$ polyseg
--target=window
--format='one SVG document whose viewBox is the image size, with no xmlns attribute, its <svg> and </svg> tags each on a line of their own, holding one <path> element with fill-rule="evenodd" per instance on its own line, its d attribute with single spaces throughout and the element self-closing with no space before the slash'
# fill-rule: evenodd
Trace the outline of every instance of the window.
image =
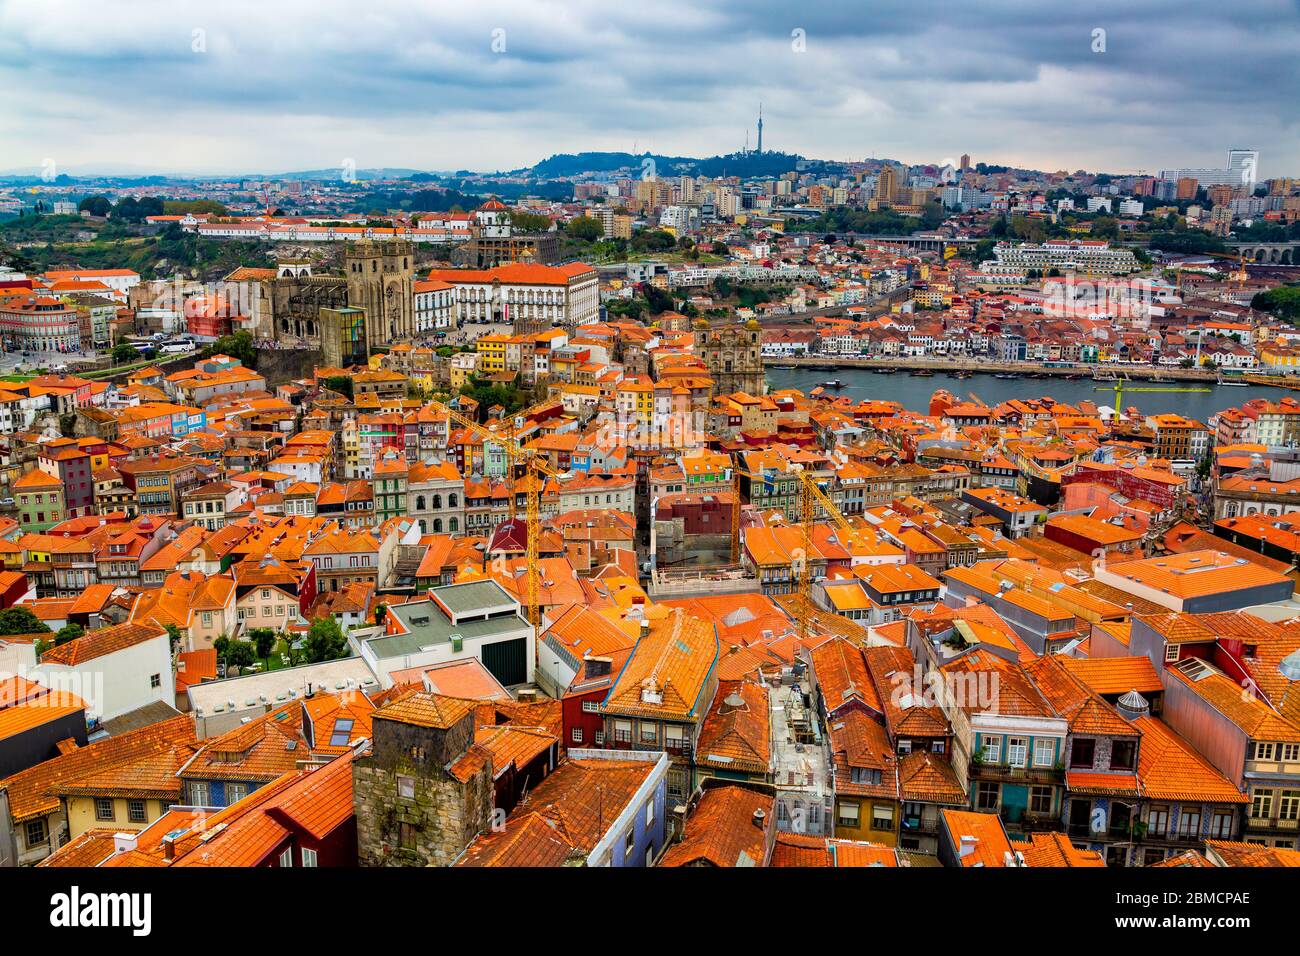
<svg viewBox="0 0 1300 956">
<path fill-rule="evenodd" d="M 412 824 L 403 821 L 399 823 L 399 838 L 400 846 L 404 848 L 414 848 L 416 844 L 416 829 Z"/>
<path fill-rule="evenodd" d="M 1300 816 L 1300 790 L 1282 790 L 1281 794 L 1279 816 L 1280 820 L 1297 820 Z"/>
<path fill-rule="evenodd" d="M 353 718 L 340 718 L 336 720 L 330 739 L 330 746 L 335 747 L 348 747 L 354 724 Z"/>
<path fill-rule="evenodd" d="M 293 864 L 292 848 L 287 848 L 279 855 L 279 866 L 282 868 L 291 868 Z"/>
<path fill-rule="evenodd" d="M 147 813 L 146 802 L 143 800 L 128 800 L 128 821 L 135 823 L 143 823 L 147 822 Z"/>
<path fill-rule="evenodd" d="M 1009 766 L 1016 768 L 1022 768 L 1026 766 L 1028 742 L 1025 737 L 1009 737 L 1007 753 Z"/>
<path fill-rule="evenodd" d="M 684 728 L 679 725 L 674 725 L 670 724 L 665 726 L 665 746 L 670 749 L 685 749 L 685 733 Z"/>
<path fill-rule="evenodd" d="M 96 819 L 102 821 L 113 821 L 115 817 L 114 801 L 109 798 L 95 798 L 95 809 Z"/>
<path fill-rule="evenodd" d="M 309 867 L 313 868 L 317 867 L 317 851 L 309 848 L 303 848 L 301 851 L 302 862 L 301 863 L 302 867 Z"/>
<path fill-rule="evenodd" d="M 1035 738 L 1034 747 L 1033 766 L 1038 767 L 1049 767 L 1053 765 L 1055 758 L 1055 741 L 1049 738 Z"/>
<path fill-rule="evenodd" d="M 1275 746 L 1272 742 L 1256 742 L 1254 745 L 1254 755 L 1253 759 L 1261 761 L 1270 761 L 1274 760 Z"/>
<path fill-rule="evenodd" d="M 873 805 L 872 816 L 872 829 L 879 830 L 892 831 L 894 827 L 894 807 L 886 805 Z"/>
<path fill-rule="evenodd" d="M 647 829 L 653 826 L 655 813 L 654 800 L 652 799 L 647 802 L 645 809 L 645 825 Z"/>
<path fill-rule="evenodd" d="M 999 784 L 992 782 L 978 782 L 976 796 L 976 806 L 977 810 L 992 811 L 997 810 L 999 802 L 1000 790 Z"/>
<path fill-rule="evenodd" d="M 1300 744 L 1293 743 L 1281 744 L 1281 760 L 1284 762 L 1296 762 L 1300 757 Z"/>
<path fill-rule="evenodd" d="M 1031 786 L 1030 791 L 1030 801 L 1029 808 L 1032 813 L 1039 814 L 1048 814 L 1052 813 L 1053 793 L 1053 788 L 1046 786 Z"/>
<path fill-rule="evenodd" d="M 413 777 L 407 776 L 398 776 L 397 781 L 398 796 L 402 799 L 413 799 L 415 795 L 415 782 Z"/>
<path fill-rule="evenodd" d="M 594 743 L 597 745 L 603 745 L 605 741 L 605 735 L 603 731 L 595 731 L 594 736 Z"/>
<path fill-rule="evenodd" d="M 899 755 L 906 755 L 912 753 L 912 742 L 908 739 L 898 739 L 896 751 Z"/>
<path fill-rule="evenodd" d="M 594 701 L 583 701 L 582 708 L 583 712 L 588 713 L 594 713 L 598 712 L 598 703 Z"/>
<path fill-rule="evenodd" d="M 1166 662 L 1176 662 L 1179 658 L 1179 654 L 1180 650 L 1179 645 L 1172 644 L 1166 646 L 1165 653 L 1165 658 Z"/>
<path fill-rule="evenodd" d="M 1230 839 L 1232 832 L 1232 824 L 1233 814 L 1226 812 L 1215 812 L 1212 819 L 1211 830 L 1211 837 L 1215 839 Z"/>
<path fill-rule="evenodd" d="M 985 763 L 995 764 L 1000 761 L 1001 743 L 1001 737 L 994 737 L 986 736 L 982 738 L 982 758 Z"/>
<path fill-rule="evenodd" d="M 1148 833 L 1154 837 L 1162 837 L 1166 835 L 1168 830 L 1168 808 L 1163 806 L 1153 806 L 1148 809 L 1147 817 Z"/>
<path fill-rule="evenodd" d="M 630 742 L 632 738 L 632 726 L 631 721 L 621 720 L 614 721 L 614 739 L 618 742 Z"/>
<path fill-rule="evenodd" d="M 1112 743 L 1111 764 L 1111 769 L 1132 770 L 1136 768 L 1136 742 L 1129 740 L 1117 740 Z"/>
<path fill-rule="evenodd" d="M 227 804 L 231 805 L 243 799 L 248 795 L 249 789 L 247 784 L 241 783 L 229 783 L 226 788 L 227 798 Z"/>
<path fill-rule="evenodd" d="M 209 792 L 207 783 L 199 782 L 191 782 L 189 786 L 191 806 L 204 807 L 209 805 Z"/>
<path fill-rule="evenodd" d="M 853 783 L 867 785 L 879 785 L 881 782 L 881 770 L 873 768 L 851 767 L 851 779 Z"/>
<path fill-rule="evenodd" d="M 574 743 L 583 743 L 583 732 L 582 728 L 574 727 L 571 732 L 571 738 Z"/>
<path fill-rule="evenodd" d="M 857 827 L 859 820 L 859 804 L 855 802 L 841 802 L 838 807 L 838 819 L 837 821 L 840 826 L 853 827 Z"/>
<path fill-rule="evenodd" d="M 628 829 L 624 837 L 624 855 L 625 859 L 630 857 L 635 847 L 635 827 Z"/>
<path fill-rule="evenodd" d="M 150 687 L 153 689 L 160 687 L 161 681 L 161 674 L 155 674 L 150 677 Z"/>
<path fill-rule="evenodd" d="M 1199 835 L 1201 818 L 1200 812 L 1196 810 L 1184 810 L 1178 820 L 1178 834 L 1180 838 L 1195 838 Z"/>
<path fill-rule="evenodd" d="M 655 722 L 642 721 L 640 725 L 640 742 L 655 744 L 658 740 L 658 726 Z"/>
<path fill-rule="evenodd" d="M 1270 790 L 1256 790 L 1253 796 L 1251 814 L 1252 818 L 1265 819 L 1271 818 L 1272 810 L 1274 791 Z"/>
<path fill-rule="evenodd" d="M 1095 740 L 1088 738 L 1075 738 L 1072 743 L 1070 765 L 1076 768 L 1090 768 L 1094 766 Z"/>
<path fill-rule="evenodd" d="M 48 829 L 44 817 L 28 821 L 25 828 L 25 844 L 28 849 L 45 844 L 48 839 Z"/>
<path fill-rule="evenodd" d="M 931 745 L 932 752 L 936 754 L 943 754 L 945 751 L 945 741 L 940 739 L 941 740 L 934 740 Z"/>
</svg>

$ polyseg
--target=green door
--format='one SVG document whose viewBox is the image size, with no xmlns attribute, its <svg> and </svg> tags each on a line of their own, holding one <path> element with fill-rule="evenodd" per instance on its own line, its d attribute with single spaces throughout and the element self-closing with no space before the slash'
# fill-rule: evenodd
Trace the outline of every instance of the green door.
<svg viewBox="0 0 1300 956">
<path fill-rule="evenodd" d="M 486 644 L 482 648 L 482 661 L 484 665 L 503 686 L 510 686 L 525 683 L 527 679 L 526 637 Z"/>
</svg>

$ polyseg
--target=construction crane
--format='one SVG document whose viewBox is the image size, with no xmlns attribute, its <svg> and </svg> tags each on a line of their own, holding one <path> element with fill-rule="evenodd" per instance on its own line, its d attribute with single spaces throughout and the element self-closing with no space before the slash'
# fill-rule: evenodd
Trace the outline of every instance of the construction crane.
<svg viewBox="0 0 1300 956">
<path fill-rule="evenodd" d="M 1114 392 L 1115 410 L 1117 414 L 1122 414 L 1122 397 L 1125 392 L 1156 393 L 1160 392 L 1169 393 L 1207 393 L 1212 391 L 1210 387 L 1198 386 L 1142 386 L 1125 388 L 1127 379 L 1117 378 L 1112 384 L 1104 386 L 1095 386 L 1093 391 L 1109 391 Z"/>
<path fill-rule="evenodd" d="M 523 462 L 523 476 L 525 484 L 526 512 L 525 531 L 526 603 L 528 619 L 534 630 L 534 638 L 539 637 L 541 619 L 539 601 L 539 579 L 540 505 L 541 489 L 545 478 L 563 480 L 562 474 L 541 461 L 537 453 L 524 448 L 513 438 L 496 433 L 441 403 L 434 403 L 447 414 L 450 420 L 485 441 L 501 444 L 510 465 L 508 480 L 511 521 L 517 520 L 515 502 L 516 495 L 515 472 L 519 462 Z"/>
<path fill-rule="evenodd" d="M 730 536 L 731 554 L 731 561 L 733 565 L 739 563 L 740 540 L 741 490 L 740 480 L 743 476 L 751 481 L 757 480 L 770 487 L 775 481 L 772 477 L 760 474 L 756 475 L 738 468 L 733 464 L 731 469 L 732 475 L 732 483 L 733 505 L 731 517 L 731 532 Z"/>
<path fill-rule="evenodd" d="M 501 431 L 482 425 L 444 405 L 436 403 L 457 425 L 470 431 L 485 442 L 485 455 L 488 442 L 501 446 L 506 459 L 506 471 L 511 480 L 512 485 L 521 455 L 515 452 L 519 449 L 518 439 L 529 417 L 558 403 L 557 399 L 547 399 L 515 413 L 511 418 L 511 425 Z M 510 520 L 514 521 L 517 517 L 517 508 L 516 497 L 512 490 L 508 503 Z"/>
<path fill-rule="evenodd" d="M 858 529 L 846 518 L 814 477 L 799 464 L 792 466 L 800 484 L 800 519 L 803 559 L 797 582 L 798 600 L 797 619 L 800 644 L 806 643 L 810 621 L 813 614 L 811 595 L 812 572 L 811 563 L 813 529 L 815 523 L 817 505 L 821 507 L 833 523 L 850 537 L 855 537 Z"/>
</svg>

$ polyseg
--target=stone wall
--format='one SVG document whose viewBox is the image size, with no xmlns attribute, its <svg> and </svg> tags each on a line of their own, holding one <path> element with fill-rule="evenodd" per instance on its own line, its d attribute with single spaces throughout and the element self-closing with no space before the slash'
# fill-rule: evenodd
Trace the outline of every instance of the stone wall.
<svg viewBox="0 0 1300 956">
<path fill-rule="evenodd" d="M 424 728 L 389 720 L 375 720 L 371 755 L 354 761 L 353 781 L 359 860 L 361 866 L 449 866 L 477 834 L 491 825 L 494 799 L 491 760 L 485 758 L 482 765 L 463 783 L 443 769 L 463 755 L 472 743 L 474 721 L 472 713 L 449 729 Z M 413 778 L 413 796 L 399 797 L 398 781 L 403 776 Z"/>
<path fill-rule="evenodd" d="M 318 349 L 257 349 L 256 354 L 256 371 L 265 378 L 269 389 L 295 379 L 311 378 L 316 367 L 325 363 L 323 353 Z"/>
</svg>

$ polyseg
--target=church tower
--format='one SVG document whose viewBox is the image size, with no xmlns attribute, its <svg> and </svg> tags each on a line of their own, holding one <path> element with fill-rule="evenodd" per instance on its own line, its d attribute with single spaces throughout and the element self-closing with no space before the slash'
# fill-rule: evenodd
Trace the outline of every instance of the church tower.
<svg viewBox="0 0 1300 956">
<path fill-rule="evenodd" d="M 371 350 L 378 346 L 410 339 L 415 333 L 413 278 L 413 254 L 410 242 L 400 240 L 377 242 L 363 239 L 345 251 L 345 273 L 347 284 L 347 303 L 350 307 L 364 309 L 367 346 Z"/>
</svg>

